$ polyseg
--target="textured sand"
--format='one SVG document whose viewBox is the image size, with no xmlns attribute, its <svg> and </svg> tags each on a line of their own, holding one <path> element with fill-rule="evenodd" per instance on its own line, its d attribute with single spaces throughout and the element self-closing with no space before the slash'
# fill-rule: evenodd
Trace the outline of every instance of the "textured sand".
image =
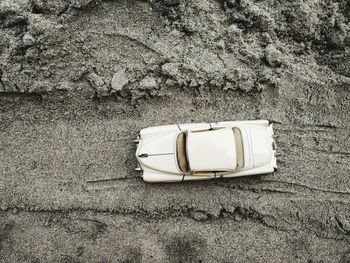
<svg viewBox="0 0 350 263">
<path fill-rule="evenodd" d="M 347 1 L 207 0 L 122 1 L 70 0 L 0 0 L 0 262 L 314 262 L 350 262 L 350 6 Z M 177 123 L 253 119 L 274 119 L 279 149 L 278 171 L 269 175 L 205 182 L 155 185 L 144 183 L 133 170 L 135 166 L 133 140 L 140 129 L 148 126 Z"/>
</svg>

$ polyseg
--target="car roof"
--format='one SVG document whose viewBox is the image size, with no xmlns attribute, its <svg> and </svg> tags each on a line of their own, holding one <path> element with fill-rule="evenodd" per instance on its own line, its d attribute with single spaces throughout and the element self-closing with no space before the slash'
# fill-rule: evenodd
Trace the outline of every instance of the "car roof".
<svg viewBox="0 0 350 263">
<path fill-rule="evenodd" d="M 237 164 L 236 159 L 235 142 L 233 130 L 230 128 L 222 128 L 220 129 L 202 131 L 188 131 L 187 144 L 187 155 L 191 171 L 227 171 L 234 170 Z"/>
</svg>

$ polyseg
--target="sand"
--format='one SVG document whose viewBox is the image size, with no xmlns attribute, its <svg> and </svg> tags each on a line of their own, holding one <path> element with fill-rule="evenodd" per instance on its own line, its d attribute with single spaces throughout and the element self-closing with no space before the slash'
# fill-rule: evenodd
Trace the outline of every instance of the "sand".
<svg viewBox="0 0 350 263">
<path fill-rule="evenodd" d="M 0 0 L 0 262 L 343 262 L 350 262 L 350 44 L 349 5 L 347 1 L 207 0 L 122 1 L 84 0 Z M 148 126 L 194 122 L 209 122 L 251 119 L 272 119 L 277 137 L 279 170 L 271 174 L 243 178 L 176 184 L 147 184 L 133 170 L 136 165 L 133 142 L 139 130 Z"/>
</svg>

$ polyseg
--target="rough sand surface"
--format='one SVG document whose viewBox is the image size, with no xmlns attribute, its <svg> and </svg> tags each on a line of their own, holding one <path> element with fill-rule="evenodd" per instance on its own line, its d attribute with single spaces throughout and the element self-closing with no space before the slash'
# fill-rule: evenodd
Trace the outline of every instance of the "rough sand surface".
<svg viewBox="0 0 350 263">
<path fill-rule="evenodd" d="M 199 0 L 130 1 L 76 0 L 0 0 L 0 262 L 315 262 L 350 262 L 350 4 L 344 0 L 297 1 Z M 132 170 L 135 166 L 133 140 L 140 129 L 149 126 L 166 124 L 267 118 L 274 120 L 279 150 L 278 171 L 267 175 L 216 181 L 175 184 L 147 184 Z"/>
</svg>

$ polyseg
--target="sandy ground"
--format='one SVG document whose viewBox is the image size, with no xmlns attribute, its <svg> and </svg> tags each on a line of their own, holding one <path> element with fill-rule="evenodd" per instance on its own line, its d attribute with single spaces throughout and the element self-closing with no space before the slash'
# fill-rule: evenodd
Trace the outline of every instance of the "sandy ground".
<svg viewBox="0 0 350 263">
<path fill-rule="evenodd" d="M 0 262 L 314 262 L 350 262 L 350 88 L 350 6 L 347 1 L 207 0 L 122 1 L 70 0 L 0 0 Z M 140 129 L 148 126 L 177 123 L 253 119 L 274 119 L 279 149 L 278 171 L 267 175 L 214 181 L 176 184 L 147 184 L 132 170 L 135 166 L 133 140 Z"/>
</svg>

